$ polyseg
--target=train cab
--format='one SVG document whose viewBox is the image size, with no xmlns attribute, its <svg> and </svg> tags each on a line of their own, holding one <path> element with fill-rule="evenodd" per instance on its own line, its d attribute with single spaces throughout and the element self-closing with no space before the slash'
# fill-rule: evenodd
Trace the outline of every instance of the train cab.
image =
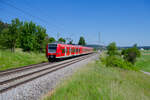
<svg viewBox="0 0 150 100">
<path fill-rule="evenodd" d="M 46 51 L 47 53 L 46 54 L 48 55 L 46 55 L 49 61 L 51 61 L 55 60 L 57 51 L 57 44 L 48 44 L 47 47 Z"/>
</svg>

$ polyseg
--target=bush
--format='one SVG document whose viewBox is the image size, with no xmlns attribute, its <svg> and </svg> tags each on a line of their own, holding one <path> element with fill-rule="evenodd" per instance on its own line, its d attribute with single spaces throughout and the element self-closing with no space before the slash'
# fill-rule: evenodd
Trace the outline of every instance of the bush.
<svg viewBox="0 0 150 100">
<path fill-rule="evenodd" d="M 126 49 L 127 50 L 122 50 L 121 54 L 123 55 L 124 60 L 133 64 L 136 62 L 136 58 L 139 57 L 140 57 L 141 53 L 140 55 L 140 52 L 136 46 L 134 46 L 134 47 Z"/>
<path fill-rule="evenodd" d="M 119 67 L 124 69 L 133 70 L 138 70 L 129 62 L 125 61 L 121 58 L 117 56 L 107 56 L 106 58 L 102 57 L 101 58 L 102 63 L 106 65 L 106 67 Z"/>
<path fill-rule="evenodd" d="M 131 48 L 122 50 L 121 55 L 123 55 L 123 57 L 121 57 L 117 49 L 116 44 L 115 42 L 111 43 L 110 43 L 107 48 L 107 56 L 103 57 L 101 57 L 101 59 L 102 63 L 106 65 L 106 67 L 110 66 L 111 67 L 118 67 L 126 69 L 137 70 L 134 66 L 133 64 L 135 63 L 137 57 L 140 57 L 140 52 L 137 48 L 137 45 L 135 45 Z"/>
<path fill-rule="evenodd" d="M 117 46 L 116 48 L 116 44 L 117 43 L 114 42 L 110 43 L 107 47 L 107 54 L 110 56 L 118 55 Z"/>
</svg>

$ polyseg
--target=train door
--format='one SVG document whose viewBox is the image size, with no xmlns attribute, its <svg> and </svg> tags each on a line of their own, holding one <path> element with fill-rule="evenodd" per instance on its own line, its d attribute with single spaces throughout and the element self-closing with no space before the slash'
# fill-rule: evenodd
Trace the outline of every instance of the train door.
<svg viewBox="0 0 150 100">
<path fill-rule="evenodd" d="M 71 47 L 68 48 L 70 48 L 69 52 L 70 50 L 70 54 L 68 55 L 71 55 Z"/>
<path fill-rule="evenodd" d="M 67 46 L 66 50 L 67 48 L 67 56 L 69 56 L 69 47 Z"/>
<path fill-rule="evenodd" d="M 74 55 L 76 55 L 76 46 L 74 49 Z"/>
<path fill-rule="evenodd" d="M 65 45 L 65 56 L 67 56 L 67 49 Z"/>
</svg>

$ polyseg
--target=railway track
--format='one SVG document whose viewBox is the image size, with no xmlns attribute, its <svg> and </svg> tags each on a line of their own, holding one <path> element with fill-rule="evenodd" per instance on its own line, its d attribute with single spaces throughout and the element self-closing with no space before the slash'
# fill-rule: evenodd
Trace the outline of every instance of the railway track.
<svg viewBox="0 0 150 100">
<path fill-rule="evenodd" d="M 46 63 L 33 64 L 28 66 L 24 66 L 22 67 L 9 69 L 4 71 L 0 71 L 0 77 L 6 75 L 13 73 L 14 73 L 24 70 L 24 71 L 27 70 L 39 67 L 51 64 L 48 62 L 44 62 Z"/>
<path fill-rule="evenodd" d="M 6 71 L 4 71 L 0 72 L 0 93 L 2 93 L 9 90 L 10 89 L 11 89 L 25 83 L 40 77 L 53 72 L 68 66 L 75 63 L 83 60 L 91 56 L 96 55 L 94 54 L 90 54 L 88 55 L 77 57 L 73 59 L 66 60 L 61 62 L 53 63 L 48 63 L 36 64 L 29 67 L 26 66 L 21 68 L 14 69 Z"/>
</svg>

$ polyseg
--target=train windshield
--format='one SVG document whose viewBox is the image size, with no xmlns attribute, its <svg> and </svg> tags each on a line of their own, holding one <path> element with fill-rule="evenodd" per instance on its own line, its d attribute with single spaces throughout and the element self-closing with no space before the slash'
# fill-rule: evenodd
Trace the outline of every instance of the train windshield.
<svg viewBox="0 0 150 100">
<path fill-rule="evenodd" d="M 51 53 L 56 53 L 57 45 L 58 44 L 49 44 L 48 47 L 48 52 Z"/>
</svg>

